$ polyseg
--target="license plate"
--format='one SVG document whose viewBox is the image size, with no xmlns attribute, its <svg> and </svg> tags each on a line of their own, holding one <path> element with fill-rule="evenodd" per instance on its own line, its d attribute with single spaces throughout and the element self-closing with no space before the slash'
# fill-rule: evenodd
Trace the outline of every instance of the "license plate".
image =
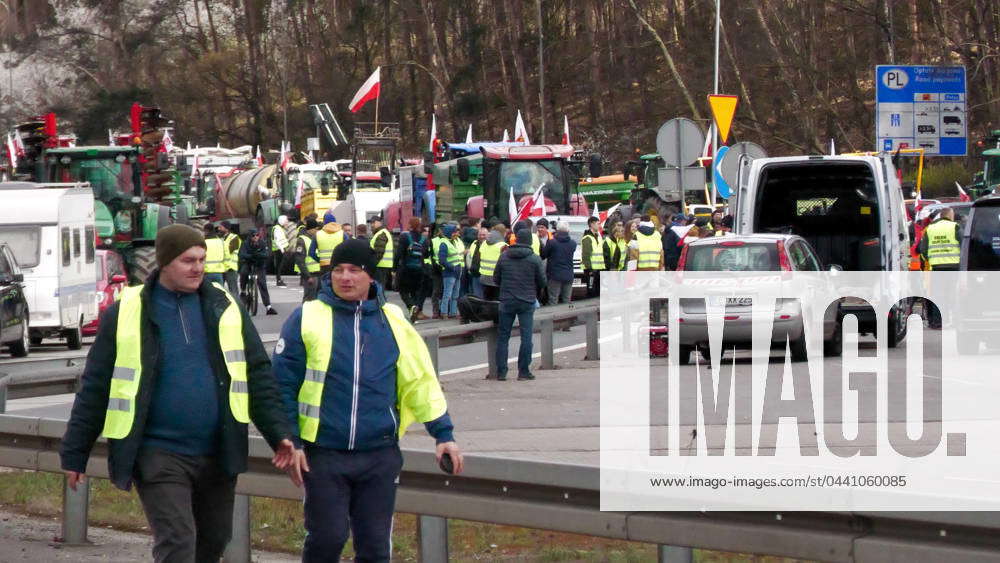
<svg viewBox="0 0 1000 563">
<path fill-rule="evenodd" d="M 752 297 L 728 297 L 726 300 L 726 305 L 728 306 L 747 307 L 752 306 Z"/>
</svg>

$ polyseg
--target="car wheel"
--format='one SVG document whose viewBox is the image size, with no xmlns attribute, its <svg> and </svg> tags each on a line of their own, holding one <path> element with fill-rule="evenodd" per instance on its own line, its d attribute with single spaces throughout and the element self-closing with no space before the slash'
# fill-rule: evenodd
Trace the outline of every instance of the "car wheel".
<svg viewBox="0 0 1000 563">
<path fill-rule="evenodd" d="M 26 317 L 22 322 L 22 333 L 21 337 L 18 341 L 10 343 L 9 347 L 12 356 L 17 357 L 24 357 L 29 354 L 30 346 L 30 339 L 28 327 L 28 320 Z"/>
<path fill-rule="evenodd" d="M 691 354 L 695 347 L 686 345 L 681 345 L 677 348 L 679 349 L 678 360 L 678 365 L 690 365 L 690 360 Z"/>
<path fill-rule="evenodd" d="M 65 330 L 63 334 L 67 342 L 67 345 L 70 350 L 80 350 L 82 347 L 82 334 L 79 324 L 76 328 Z"/>
<path fill-rule="evenodd" d="M 887 344 L 889 348 L 896 348 L 905 338 L 907 330 L 906 321 L 909 313 L 902 314 L 898 309 L 894 308 L 891 312 L 887 324 L 888 337 Z"/>
</svg>

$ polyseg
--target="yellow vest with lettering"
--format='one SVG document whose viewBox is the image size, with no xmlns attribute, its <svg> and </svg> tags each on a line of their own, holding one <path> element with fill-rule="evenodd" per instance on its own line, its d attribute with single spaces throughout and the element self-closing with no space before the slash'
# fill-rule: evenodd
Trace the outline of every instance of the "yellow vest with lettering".
<svg viewBox="0 0 1000 563">
<path fill-rule="evenodd" d="M 401 309 L 396 305 L 386 303 L 382 308 L 399 350 L 399 356 L 396 363 L 396 406 L 400 413 L 398 437 L 402 438 L 410 425 L 415 422 L 431 422 L 446 413 L 447 407 L 433 363 L 423 339 L 406 319 Z M 318 434 L 324 385 L 334 347 L 333 321 L 333 309 L 321 300 L 306 301 L 302 306 L 301 333 L 306 355 L 306 367 L 305 376 L 298 394 L 298 412 L 299 434 L 304 441 L 315 442 Z"/>
<path fill-rule="evenodd" d="M 956 223 L 946 219 L 941 219 L 929 225 L 925 230 L 923 236 L 928 237 L 927 256 L 929 264 L 932 270 L 937 266 L 957 265 L 960 261 L 960 243 L 955 234 L 956 228 Z"/>
<path fill-rule="evenodd" d="M 109 397 L 102 434 L 108 439 L 122 439 L 128 436 L 132 429 L 135 417 L 136 401 L 142 375 L 141 344 L 142 291 L 145 285 L 126 287 L 121 294 L 116 330 L 116 356 L 110 386 Z M 227 370 L 230 376 L 229 403 L 234 418 L 240 423 L 249 423 L 249 396 L 241 311 L 232 296 L 219 283 L 212 283 L 214 288 L 224 293 L 229 302 L 220 319 L 218 338 Z"/>
</svg>

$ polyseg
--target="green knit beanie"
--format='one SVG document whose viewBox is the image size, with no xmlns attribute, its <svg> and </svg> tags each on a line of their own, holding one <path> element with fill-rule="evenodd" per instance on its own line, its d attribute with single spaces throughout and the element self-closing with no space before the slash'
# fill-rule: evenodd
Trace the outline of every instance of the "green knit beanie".
<svg viewBox="0 0 1000 563">
<path fill-rule="evenodd" d="M 160 229 L 157 233 L 155 244 L 157 264 L 162 268 L 193 246 L 199 246 L 203 248 L 207 248 L 203 234 L 195 228 L 181 224 L 172 224 Z"/>
</svg>

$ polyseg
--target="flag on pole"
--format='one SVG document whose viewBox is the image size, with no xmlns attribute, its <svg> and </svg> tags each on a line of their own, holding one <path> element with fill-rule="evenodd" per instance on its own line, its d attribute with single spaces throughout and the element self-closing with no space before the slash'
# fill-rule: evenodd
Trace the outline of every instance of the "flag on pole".
<svg viewBox="0 0 1000 563">
<path fill-rule="evenodd" d="M 21 137 L 19 133 L 15 132 L 13 135 L 13 143 L 18 157 L 22 157 L 26 156 L 26 150 Z"/>
<path fill-rule="evenodd" d="M 956 181 L 955 183 L 959 193 L 960 201 L 967 202 L 971 201 L 970 197 L 960 184 Z"/>
<path fill-rule="evenodd" d="M 621 205 L 620 201 L 619 203 L 613 206 L 606 211 L 600 212 L 598 216 L 602 225 L 607 221 L 608 217 L 616 211 Z M 596 208 L 596 202 L 595 205 Z"/>
<path fill-rule="evenodd" d="M 571 145 L 570 138 L 568 122 L 568 117 L 564 115 L 564 130 L 562 140 L 562 144 L 567 145 Z"/>
<path fill-rule="evenodd" d="M 300 173 L 298 177 L 295 200 L 295 207 L 301 207 L 301 202 L 304 189 L 304 174 Z"/>
<path fill-rule="evenodd" d="M 288 166 L 291 164 L 291 150 L 290 143 L 286 143 L 285 141 L 282 141 L 280 156 L 279 163 L 280 161 L 280 166 L 283 172 L 287 171 Z"/>
<path fill-rule="evenodd" d="M 110 129 L 108 129 L 108 145 L 110 146 L 114 146 L 115 144 L 115 137 L 113 131 Z"/>
<path fill-rule="evenodd" d="M 167 153 L 171 152 L 173 150 L 174 146 L 172 139 L 170 135 L 169 130 L 165 130 L 162 142 L 163 147 Z"/>
<path fill-rule="evenodd" d="M 509 220 L 511 229 L 514 229 L 516 221 L 519 220 L 520 213 L 516 206 L 516 205 L 516 204 L 512 188 L 509 192 Z"/>
<path fill-rule="evenodd" d="M 377 67 L 375 70 L 362 85 L 351 100 L 349 108 L 352 113 L 357 113 L 367 102 L 378 98 L 380 93 L 380 67 Z"/>
<path fill-rule="evenodd" d="M 437 136 L 436 125 L 436 115 L 432 115 L 432 122 L 430 134 L 430 138 L 428 147 L 428 151 L 434 152 L 434 142 Z"/>
<path fill-rule="evenodd" d="M 17 166 L 17 150 L 14 142 L 12 138 L 11 134 L 8 133 L 6 141 L 6 148 L 8 153 L 8 157 L 10 165 L 10 171 L 11 175 L 12 175 Z"/>
<path fill-rule="evenodd" d="M 502 142 L 506 143 L 510 142 L 510 140 L 509 133 L 507 129 L 504 129 L 502 140 Z"/>
<path fill-rule="evenodd" d="M 260 151 L 260 146 L 258 145 L 257 144 L 256 149 L 255 159 L 257 166 L 263 166 L 264 162 L 263 158 Z"/>
<path fill-rule="evenodd" d="M 600 217 L 599 213 L 598 202 L 594 202 L 593 210 L 590 216 L 593 217 Z"/>
<path fill-rule="evenodd" d="M 198 177 L 199 173 L 199 155 L 195 154 L 192 165 L 190 177 L 194 178 Z"/>
<path fill-rule="evenodd" d="M 522 142 L 527 145 L 530 145 L 530 141 L 521 114 L 520 110 L 518 110 L 516 119 L 514 137 L 515 142 Z"/>
<path fill-rule="evenodd" d="M 517 218 L 517 221 L 523 220 L 531 216 L 546 216 L 544 189 L 540 186 L 538 190 L 534 192 L 530 200 L 525 203 L 519 211 Z"/>
<path fill-rule="evenodd" d="M 186 146 L 186 151 L 190 151 L 191 149 L 190 141 L 187 141 Z"/>
<path fill-rule="evenodd" d="M 313 157 L 310 153 L 302 152 L 301 153 L 304 157 L 305 158 L 307 163 L 311 164 L 315 164 L 315 161 Z"/>
<path fill-rule="evenodd" d="M 714 123 L 709 128 L 705 138 L 701 158 L 709 158 L 713 156 Z"/>
<path fill-rule="evenodd" d="M 466 143 L 471 144 L 473 143 L 472 126 L 470 123 L 469 125 L 466 137 Z"/>
</svg>

